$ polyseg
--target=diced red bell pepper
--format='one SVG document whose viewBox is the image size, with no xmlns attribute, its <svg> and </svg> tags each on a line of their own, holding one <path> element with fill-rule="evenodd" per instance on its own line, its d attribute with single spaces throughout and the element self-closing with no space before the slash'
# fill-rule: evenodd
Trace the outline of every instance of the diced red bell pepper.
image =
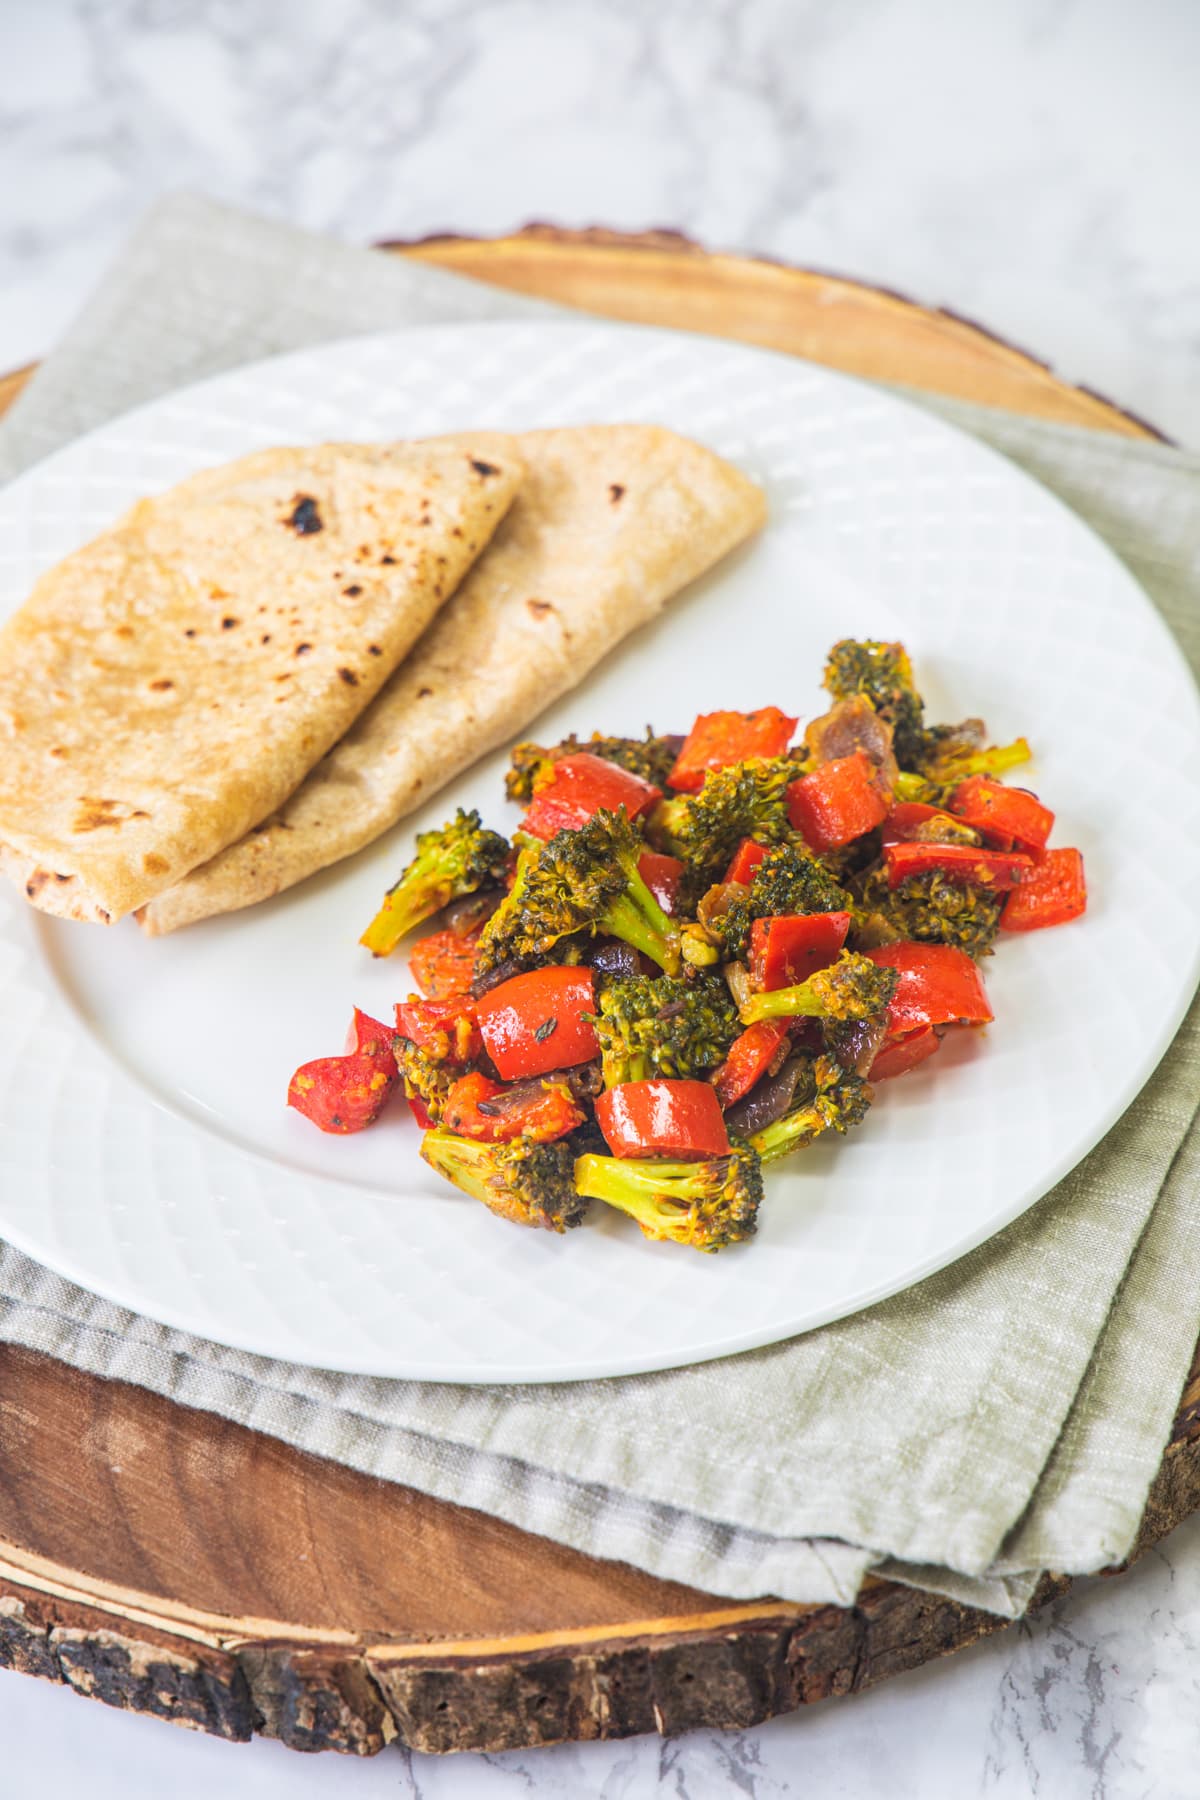
<svg viewBox="0 0 1200 1800">
<path fill-rule="evenodd" d="M 870 1080 L 874 1082 L 899 1076 L 917 1067 L 939 1049 L 941 1040 L 932 1026 L 925 1026 L 886 1041 L 873 1060 L 870 1071 Z"/>
<path fill-rule="evenodd" d="M 857 750 L 850 756 L 825 762 L 787 788 L 789 819 L 794 828 L 800 831 L 809 847 L 818 852 L 841 847 L 882 823 L 888 812 L 888 799 L 880 784 L 876 768 L 864 751 Z"/>
<path fill-rule="evenodd" d="M 639 857 L 638 865 L 639 873 L 656 900 L 666 913 L 672 913 L 676 904 L 680 882 L 684 871 L 684 864 L 678 859 L 671 856 L 647 851 Z"/>
<path fill-rule="evenodd" d="M 447 1130 L 485 1142 L 508 1142 L 521 1138 L 541 1143 L 552 1142 L 584 1123 L 585 1115 L 562 1082 L 541 1082 L 516 1106 L 495 1107 L 496 1098 L 513 1092 L 479 1072 L 472 1072 L 459 1079 L 447 1093 L 442 1122 Z"/>
<path fill-rule="evenodd" d="M 594 1103 L 597 1122 L 614 1156 L 630 1158 L 659 1154 L 687 1159 L 729 1154 L 730 1145 L 720 1105 L 713 1087 L 705 1081 L 653 1079 L 619 1085 L 602 1093 Z"/>
<path fill-rule="evenodd" d="M 556 760 L 549 780 L 537 789 L 521 824 L 524 831 L 545 841 L 562 829 L 579 829 L 600 809 L 616 812 L 623 805 L 631 821 L 650 808 L 662 797 L 660 789 L 635 774 L 589 752 L 578 752 Z"/>
<path fill-rule="evenodd" d="M 743 838 L 723 878 L 724 884 L 737 883 L 750 886 L 757 870 L 769 853 L 769 846 L 763 845 L 750 838 Z"/>
<path fill-rule="evenodd" d="M 347 1034 L 344 1049 L 346 1055 L 363 1054 L 381 1059 L 381 1064 L 386 1070 L 388 1063 L 393 1061 L 391 1053 L 391 1039 L 393 1034 L 390 1029 L 355 1007 Z"/>
<path fill-rule="evenodd" d="M 698 792 L 710 770 L 753 759 L 768 759 L 781 756 L 791 743 L 798 721 L 772 705 L 749 713 L 722 711 L 698 716 L 667 779 L 670 786 L 679 791 Z"/>
<path fill-rule="evenodd" d="M 966 952 L 954 946 L 904 941 L 864 952 L 875 964 L 898 970 L 899 982 L 888 1009 L 889 1036 L 899 1037 L 923 1027 L 947 1024 L 981 1024 L 991 1022 L 993 1016 L 978 968 Z"/>
<path fill-rule="evenodd" d="M 894 804 L 883 825 L 883 841 L 885 847 L 892 843 L 912 841 L 937 841 L 936 821 L 943 820 L 953 833 L 959 822 L 941 809 L 921 802 L 900 802 Z"/>
<path fill-rule="evenodd" d="M 397 1004 L 395 1010 L 397 1030 L 418 1045 L 431 1051 L 436 1060 L 463 1064 L 473 1061 L 482 1054 L 483 1042 L 476 1017 L 474 1001 L 468 996 L 457 996 L 448 1000 L 422 1000 L 412 995 L 408 1001 Z"/>
<path fill-rule="evenodd" d="M 1031 858 L 1025 854 L 984 849 L 970 845 L 917 842 L 904 842 L 885 845 L 884 860 L 890 887 L 896 887 L 907 878 L 937 871 L 950 881 L 964 885 L 986 887 L 997 892 L 1005 892 L 1015 887 L 1030 874 L 1034 866 Z"/>
<path fill-rule="evenodd" d="M 806 915 L 784 915 L 754 920 L 751 930 L 750 965 L 752 977 L 759 990 L 772 990 L 802 983 L 811 975 L 835 962 L 845 942 L 851 920 L 848 911 Z"/>
<path fill-rule="evenodd" d="M 1088 902 L 1082 854 L 1077 849 L 1064 847 L 1045 851 L 1030 875 L 1009 896 L 1000 919 L 1001 929 L 1008 931 L 1028 931 L 1065 923 L 1083 914 Z"/>
<path fill-rule="evenodd" d="M 950 810 L 980 832 L 988 843 L 1000 849 L 1015 849 L 1037 856 L 1045 847 L 1056 816 L 1028 790 L 1008 786 L 984 776 L 972 776 L 958 785 L 950 799 Z"/>
<path fill-rule="evenodd" d="M 300 1112 L 326 1133 L 347 1134 L 363 1129 L 377 1118 L 399 1079 L 393 1059 L 390 1074 L 379 1055 L 365 1052 L 317 1059 L 303 1065 L 293 1074 L 288 1090 L 288 1104 Z"/>
<path fill-rule="evenodd" d="M 476 1010 L 486 1049 L 502 1079 L 515 1080 L 590 1061 L 601 1053 L 593 1025 L 584 1016 L 596 1013 L 592 970 L 580 967 L 552 966 L 517 975 L 478 999 Z"/>
<path fill-rule="evenodd" d="M 410 968 L 414 979 L 426 997 L 432 1000 L 444 1000 L 468 993 L 473 979 L 474 963 L 479 937 L 478 931 L 461 938 L 448 929 L 427 935 L 415 944 L 410 955 Z"/>
<path fill-rule="evenodd" d="M 433 1127 L 434 1121 L 421 1097 L 415 1093 L 410 1095 L 405 1095 L 406 1102 L 416 1123 L 421 1130 L 425 1131 Z"/>
<path fill-rule="evenodd" d="M 776 1020 L 764 1020 L 749 1026 L 734 1042 L 725 1061 L 713 1076 L 712 1084 L 723 1109 L 727 1110 L 749 1092 L 766 1072 L 789 1036 L 788 1022 Z"/>
</svg>

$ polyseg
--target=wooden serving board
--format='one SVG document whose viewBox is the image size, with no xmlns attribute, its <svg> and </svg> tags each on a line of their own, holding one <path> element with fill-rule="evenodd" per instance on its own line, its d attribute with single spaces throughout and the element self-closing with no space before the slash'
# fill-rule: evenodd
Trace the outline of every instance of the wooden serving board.
<svg viewBox="0 0 1200 1800">
<path fill-rule="evenodd" d="M 891 1582 L 869 1580 L 854 1608 L 728 1601 L 562 1548 L 478 1513 L 376 1481 L 209 1415 L 11 1346 L 0 1346 L 0 1664 L 70 1685 L 83 1694 L 236 1740 L 266 1732 L 294 1747 L 371 1754 L 396 1737 L 421 1750 L 495 1749 L 704 1726 L 743 1727 L 811 1701 L 855 1692 L 1003 1626 L 997 1618 Z M 442 239 L 396 250 L 471 276 L 617 317 L 702 330 L 789 350 L 844 369 L 1071 423 L 1145 436 L 1150 429 L 965 322 L 845 280 L 705 251 L 666 233 L 633 239 L 536 227 L 501 241 Z M 1140 1551 L 1200 1505 L 1200 1366 L 1194 1367 L 1144 1519 Z M 0 382 L 0 409 L 16 395 L 28 371 Z M 1039 1606 L 1070 1584 L 1051 1574 L 1034 1600 Z"/>
</svg>

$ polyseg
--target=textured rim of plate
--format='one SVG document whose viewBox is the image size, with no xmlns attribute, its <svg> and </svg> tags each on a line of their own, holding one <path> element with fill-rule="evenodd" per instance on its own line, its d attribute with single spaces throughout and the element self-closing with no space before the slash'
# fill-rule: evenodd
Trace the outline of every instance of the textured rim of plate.
<svg viewBox="0 0 1200 1800">
<path fill-rule="evenodd" d="M 711 335 L 587 317 L 577 320 L 509 320 L 413 326 L 351 335 L 244 363 L 155 397 L 80 435 L 21 472 L 0 490 L 3 496 L 43 476 L 59 459 L 153 415 L 164 404 L 194 401 L 259 370 L 300 368 L 368 343 L 405 345 L 510 332 L 522 326 L 553 335 L 610 333 L 645 342 L 704 344 L 791 371 L 807 367 L 835 388 L 860 392 L 919 422 L 921 428 L 968 446 L 972 458 L 1003 467 L 1007 479 L 1036 494 L 1042 507 L 1066 520 L 1094 557 L 1118 571 L 1130 601 L 1143 613 L 1164 654 L 1186 680 L 1200 727 L 1200 690 L 1176 639 L 1138 580 L 1099 534 L 1055 493 L 1003 453 L 889 388 L 800 357 Z M 1033 1190 L 998 1210 L 987 1222 L 905 1270 L 902 1276 L 862 1289 L 851 1302 L 808 1311 L 800 1323 L 735 1334 L 693 1350 L 555 1367 L 548 1373 L 544 1364 L 510 1365 L 471 1373 L 431 1362 L 380 1371 L 378 1361 L 348 1357 L 312 1365 L 340 1373 L 451 1384 L 483 1385 L 571 1383 L 689 1366 L 764 1347 L 854 1315 L 945 1270 L 1021 1217 L 1079 1164 L 1124 1115 L 1153 1074 L 1179 1030 L 1200 980 L 1200 929 L 1198 925 L 1188 971 L 1157 1034 L 1102 1117 L 1079 1133 Z M 18 1250 L 94 1294 L 172 1329 L 234 1349 L 283 1362 L 296 1358 L 252 1333 L 226 1330 L 214 1338 L 211 1321 L 192 1315 L 186 1306 L 153 1305 L 117 1284 L 98 1284 L 87 1266 L 54 1248 L 51 1256 L 34 1235 L 4 1227 L 4 1238 Z M 133 1068 L 92 1034 L 102 1053 L 150 1106 L 163 1107 L 198 1133 L 205 1130 L 190 1112 L 150 1091 Z M 221 1138 L 253 1162 L 278 1170 L 279 1159 L 222 1131 Z M 43 959 L 39 975 L 78 1018 L 78 1008 Z M 356 1191 L 394 1200 L 397 1191 L 360 1183 Z M 337 1188 L 339 1179 L 306 1170 L 306 1179 Z"/>
</svg>

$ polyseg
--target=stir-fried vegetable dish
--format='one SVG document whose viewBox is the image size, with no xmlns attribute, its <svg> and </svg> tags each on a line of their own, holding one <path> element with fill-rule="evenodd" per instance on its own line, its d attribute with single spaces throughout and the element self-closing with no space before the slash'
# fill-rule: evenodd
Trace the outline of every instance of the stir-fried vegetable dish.
<svg viewBox="0 0 1200 1800">
<path fill-rule="evenodd" d="M 1031 757 L 1026 741 L 990 746 L 981 720 L 929 725 L 903 645 L 850 639 L 833 646 L 823 678 L 833 704 L 797 736 L 798 720 L 775 707 L 701 715 L 686 736 L 570 738 L 552 747 L 523 742 L 513 749 L 506 791 L 526 809 L 510 841 L 463 810 L 440 830 L 427 830 L 360 941 L 380 957 L 420 925 L 435 924 L 408 951 L 416 991 L 397 1004 L 394 1028 L 355 1011 L 345 1053 L 304 1064 L 291 1079 L 288 1101 L 323 1130 L 343 1134 L 370 1126 L 398 1089 L 424 1133 L 422 1155 L 433 1169 L 502 1218 L 561 1232 L 580 1223 L 593 1203 L 630 1215 L 647 1237 L 714 1251 L 753 1235 L 763 1200 L 763 1165 L 862 1123 L 880 1082 L 920 1069 L 947 1036 L 992 1020 L 980 967 L 1002 934 L 1065 924 L 1086 909 L 1080 852 L 1049 844 L 1055 815 L 1032 793 L 1003 779 Z"/>
</svg>

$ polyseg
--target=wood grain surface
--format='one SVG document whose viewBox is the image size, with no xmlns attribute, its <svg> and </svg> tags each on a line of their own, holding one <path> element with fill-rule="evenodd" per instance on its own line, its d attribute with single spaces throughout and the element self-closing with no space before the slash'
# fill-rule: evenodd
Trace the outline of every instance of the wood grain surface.
<svg viewBox="0 0 1200 1800">
<path fill-rule="evenodd" d="M 700 1726 L 747 1726 L 807 1702 L 850 1694 L 1004 1626 L 995 1617 L 895 1583 L 869 1580 L 853 1608 L 793 1606 L 768 1598 L 743 1606 L 558 1546 L 479 1513 L 369 1478 L 223 1420 L 11 1346 L 0 1346 L 0 1664 L 70 1685 L 83 1694 L 236 1740 L 265 1732 L 298 1749 L 372 1754 L 396 1736 L 422 1750 L 496 1749 Z M 563 233 L 537 227 L 499 241 L 444 239 L 396 249 L 468 275 L 618 317 L 703 330 L 804 354 L 833 366 L 1062 421 L 1146 436 L 1149 429 L 969 324 L 854 283 L 751 259 L 709 255 L 669 233 L 626 240 L 607 232 Z M 1200 1505 L 1200 1367 L 1194 1368 L 1146 1512 L 1138 1554 Z M 30 371 L 0 380 L 0 410 L 12 401 Z M 1070 1584 L 1049 1575 L 1034 1600 L 1039 1606 Z"/>
</svg>

